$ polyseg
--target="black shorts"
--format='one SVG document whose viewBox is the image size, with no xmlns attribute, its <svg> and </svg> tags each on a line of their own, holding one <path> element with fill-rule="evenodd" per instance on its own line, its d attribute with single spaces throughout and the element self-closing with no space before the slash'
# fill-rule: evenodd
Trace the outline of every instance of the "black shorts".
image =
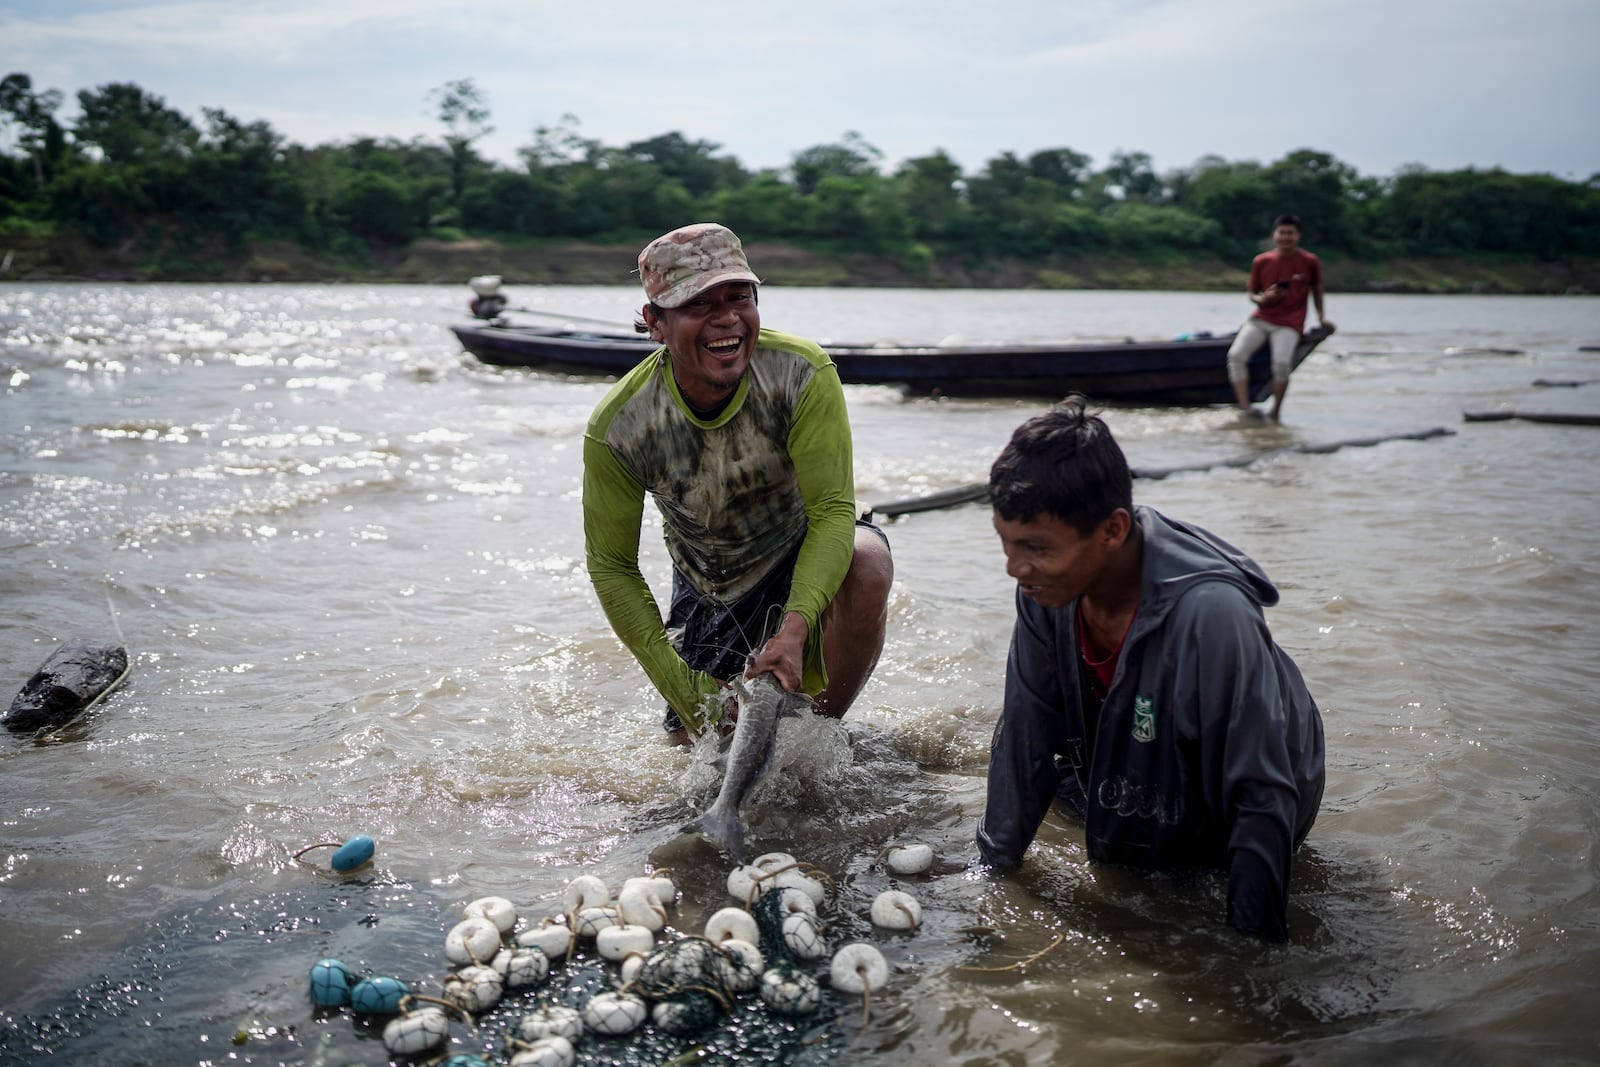
<svg viewBox="0 0 1600 1067">
<path fill-rule="evenodd" d="M 794 568 L 799 550 L 798 545 L 747 593 L 731 603 L 701 596 L 675 567 L 673 574 L 672 596 L 666 627 L 675 647 L 688 666 L 724 681 L 742 676 L 751 657 L 777 632 L 791 588 Z M 668 706 L 663 721 L 664 729 L 670 733 L 683 727 L 676 712 Z M 870 529 L 888 544 L 885 533 L 864 517 L 855 526 Z"/>
</svg>

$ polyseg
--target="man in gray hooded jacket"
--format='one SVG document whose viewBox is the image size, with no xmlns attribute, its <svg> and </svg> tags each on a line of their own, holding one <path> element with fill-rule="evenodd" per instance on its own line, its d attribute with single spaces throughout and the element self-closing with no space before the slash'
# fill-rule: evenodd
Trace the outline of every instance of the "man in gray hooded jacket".
<svg viewBox="0 0 1600 1067">
<path fill-rule="evenodd" d="M 983 862 L 1001 870 L 1019 866 L 1052 800 L 1059 798 L 1083 819 L 1090 860 L 1154 869 L 1219 869 L 1227 873 L 1227 920 L 1242 931 L 1277 940 L 1285 938 L 1290 859 L 1315 820 L 1325 781 L 1322 719 L 1295 663 L 1274 643 L 1261 610 L 1278 602 L 1278 592 L 1253 560 L 1206 531 L 1132 504 L 1131 473 L 1107 426 L 1075 397 L 1021 425 L 990 471 L 990 498 L 1009 573 L 1017 582 L 1017 614 L 1008 661 L 1004 705 L 991 745 L 987 805 L 976 835 Z"/>
</svg>

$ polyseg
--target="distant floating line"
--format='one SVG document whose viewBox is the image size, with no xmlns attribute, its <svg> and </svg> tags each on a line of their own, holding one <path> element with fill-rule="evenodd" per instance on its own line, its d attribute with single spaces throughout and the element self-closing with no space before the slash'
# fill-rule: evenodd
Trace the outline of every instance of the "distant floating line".
<svg viewBox="0 0 1600 1067">
<path fill-rule="evenodd" d="M 1482 422 L 1519 420 L 1542 423 L 1572 425 L 1600 426 L 1600 414 L 1580 413 L 1524 412 L 1511 410 L 1496 410 L 1492 411 L 1463 411 L 1463 420 L 1470 422 Z"/>
<path fill-rule="evenodd" d="M 1157 480 L 1176 474 L 1227 468 L 1243 468 L 1264 459 L 1283 454 L 1327 454 L 1344 448 L 1367 447 L 1386 442 L 1404 440 L 1423 440 L 1454 435 L 1454 431 L 1443 427 L 1435 427 L 1426 430 L 1349 439 L 1322 444 L 1296 445 L 1223 460 L 1166 468 L 1134 468 L 1131 472 L 1134 478 Z M 872 513 L 876 516 L 890 517 L 946 508 L 968 503 L 982 503 L 988 500 L 988 483 L 972 483 L 963 486 L 914 498 L 872 505 Z"/>
</svg>

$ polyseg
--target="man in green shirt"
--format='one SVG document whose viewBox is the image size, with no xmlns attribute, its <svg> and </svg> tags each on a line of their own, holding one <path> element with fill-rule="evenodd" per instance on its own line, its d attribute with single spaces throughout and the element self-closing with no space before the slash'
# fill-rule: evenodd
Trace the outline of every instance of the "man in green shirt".
<svg viewBox="0 0 1600 1067">
<path fill-rule="evenodd" d="M 646 297 L 640 327 L 662 346 L 620 380 L 593 413 L 585 433 L 583 503 L 588 571 L 610 623 L 667 701 L 668 740 L 680 744 L 718 722 L 730 702 L 722 687 L 736 677 L 771 672 L 786 689 L 812 694 L 820 714 L 842 717 L 874 669 L 883 644 L 892 564 L 883 532 L 856 517 L 850 428 L 837 371 L 825 351 L 810 341 L 760 328 L 758 285 L 736 235 L 721 225 L 703 223 L 680 228 L 649 243 L 638 259 Z M 674 578 L 672 602 L 665 622 L 639 567 L 638 546 L 646 492 L 659 507 Z"/>
</svg>

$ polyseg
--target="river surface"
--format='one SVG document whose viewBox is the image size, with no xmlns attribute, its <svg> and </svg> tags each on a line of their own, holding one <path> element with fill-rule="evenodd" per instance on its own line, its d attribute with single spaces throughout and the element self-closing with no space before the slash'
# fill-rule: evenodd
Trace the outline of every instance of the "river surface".
<svg viewBox="0 0 1600 1067">
<path fill-rule="evenodd" d="M 66 637 L 126 643 L 134 666 L 126 686 L 56 738 L 0 737 L 0 1059 L 7 1063 L 374 1064 L 388 1059 L 371 1025 L 309 1004 L 307 968 L 325 955 L 438 992 L 444 934 L 469 899 L 503 894 L 533 916 L 559 912 L 563 886 L 581 872 L 612 883 L 665 864 L 684 892 L 671 923 L 692 932 L 727 899 L 724 858 L 676 829 L 716 788 L 709 755 L 661 745 L 659 700 L 606 624 L 584 573 L 580 508 L 581 429 L 606 385 L 476 366 L 445 328 L 465 310 L 464 286 L 0 285 L 0 677 L 8 697 Z M 1463 410 L 1600 411 L 1599 299 L 1329 295 L 1339 332 L 1296 372 L 1281 425 L 1243 421 L 1226 408 L 1107 410 L 1134 467 L 1223 466 L 1135 483 L 1136 500 L 1216 531 L 1255 557 L 1283 590 L 1269 624 L 1303 671 L 1325 715 L 1329 779 L 1319 820 L 1295 864 L 1288 945 L 1261 945 L 1226 928 L 1220 878 L 1157 878 L 1088 864 L 1077 828 L 1052 816 L 1019 876 L 995 880 L 969 868 L 1011 622 L 1012 595 L 987 509 L 969 504 L 888 523 L 897 569 L 882 665 L 847 720 L 786 726 L 779 768 L 748 811 L 755 848 L 790 852 L 831 875 L 834 931 L 878 943 L 895 971 L 869 1011 L 835 993 L 771 1060 L 881 1064 L 1574 1063 L 1600 1061 L 1600 929 L 1596 843 L 1600 822 L 1600 428 L 1523 421 L 1464 422 Z M 866 291 L 767 288 L 761 306 L 767 326 L 836 341 L 1154 338 L 1233 328 L 1248 308 L 1239 294 Z M 906 399 L 886 388 L 849 387 L 859 497 L 887 502 L 976 482 L 1034 402 Z M 632 288 L 525 288 L 509 295 L 532 308 L 626 323 L 638 301 Z M 876 933 L 862 918 L 875 893 L 894 884 L 915 892 L 926 914 L 916 935 Z M 376 865 L 344 879 L 325 871 L 329 851 L 293 852 L 361 832 L 377 839 Z M 893 878 L 874 859 L 895 841 L 931 843 L 939 859 L 928 876 Z M 664 594 L 668 565 L 652 507 L 642 541 L 647 578 Z M 1295 449 L 1437 428 L 1451 435 L 1319 452 Z M 454 1049 L 501 1053 L 493 1028 L 456 1024 Z M 614 1063 L 623 1045 L 589 1040 L 579 1063 Z"/>
</svg>

